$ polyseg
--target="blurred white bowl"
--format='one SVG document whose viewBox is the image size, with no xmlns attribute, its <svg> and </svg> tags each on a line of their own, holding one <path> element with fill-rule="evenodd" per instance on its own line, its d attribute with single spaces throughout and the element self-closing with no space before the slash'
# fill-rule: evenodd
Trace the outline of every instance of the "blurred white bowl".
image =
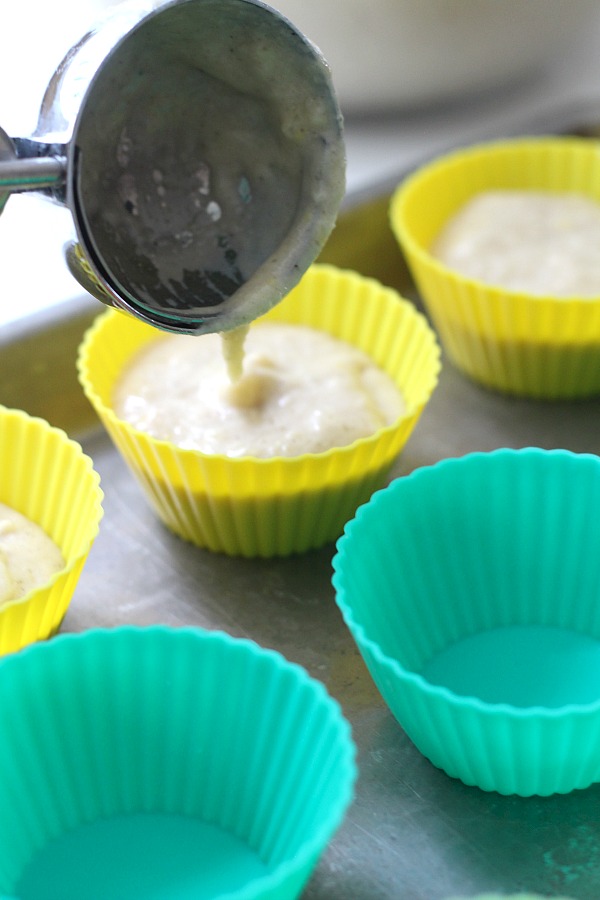
<svg viewBox="0 0 600 900">
<path fill-rule="evenodd" d="M 572 40 L 585 32 L 593 18 L 600 16 L 600 8 L 595 0 L 428 0 L 272 0 L 271 4 L 285 15 L 319 47 L 330 65 L 341 105 L 347 111 L 375 111 L 393 107 L 413 108 L 467 96 L 475 92 L 507 85 L 530 75 L 553 58 L 554 53 L 569 47 Z"/>
</svg>

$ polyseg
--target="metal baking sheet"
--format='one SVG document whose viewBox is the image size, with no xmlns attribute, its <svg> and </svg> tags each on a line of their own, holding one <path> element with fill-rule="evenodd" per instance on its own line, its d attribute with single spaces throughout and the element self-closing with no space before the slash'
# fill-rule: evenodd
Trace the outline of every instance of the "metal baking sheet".
<svg viewBox="0 0 600 900">
<path fill-rule="evenodd" d="M 600 786 L 550 798 L 505 797 L 467 787 L 433 767 L 412 745 L 381 699 L 337 610 L 331 585 L 332 546 L 294 558 L 270 560 L 232 559 L 193 547 L 173 535 L 157 522 L 133 479 L 98 424 L 79 387 L 75 372 L 76 348 L 87 325 L 101 311 L 95 300 L 83 299 L 27 325 L 7 328 L 0 336 L 2 402 L 41 415 L 79 439 L 99 470 L 105 495 L 103 523 L 61 630 L 66 632 L 131 623 L 199 626 L 251 638 L 307 668 L 340 702 L 353 728 L 360 772 L 355 801 L 305 891 L 304 900 L 434 900 L 486 891 L 512 892 L 528 890 L 551 896 L 563 894 L 578 900 L 600 898 Z M 443 458 L 506 446 L 564 447 L 579 452 L 600 453 L 600 400 L 550 403 L 509 398 L 476 386 L 445 361 L 439 386 L 393 471 L 392 478 Z M 386 222 L 390 186 L 346 205 L 322 259 L 378 277 L 418 303 L 408 272 Z"/>
</svg>

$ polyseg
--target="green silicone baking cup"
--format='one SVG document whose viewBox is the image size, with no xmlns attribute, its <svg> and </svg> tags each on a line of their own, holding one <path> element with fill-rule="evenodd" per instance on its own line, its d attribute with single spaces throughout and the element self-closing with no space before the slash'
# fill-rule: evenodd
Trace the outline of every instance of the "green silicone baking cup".
<svg viewBox="0 0 600 900">
<path fill-rule="evenodd" d="M 215 631 L 127 626 L 58 637 L 51 642 L 31 647 L 0 662 L 0 704 L 4 713 L 0 740 L 0 892 L 26 900 L 105 900 L 109 897 L 250 900 L 297 897 L 351 802 L 356 771 L 349 725 L 322 685 L 277 653 Z"/>
<path fill-rule="evenodd" d="M 505 794 L 546 795 L 584 788 L 600 779 L 600 624 L 600 517 L 600 458 L 563 450 L 524 449 L 471 454 L 422 468 L 391 483 L 360 508 L 338 542 L 333 565 L 337 603 L 381 693 L 406 734 L 433 764 L 469 785 Z"/>
</svg>

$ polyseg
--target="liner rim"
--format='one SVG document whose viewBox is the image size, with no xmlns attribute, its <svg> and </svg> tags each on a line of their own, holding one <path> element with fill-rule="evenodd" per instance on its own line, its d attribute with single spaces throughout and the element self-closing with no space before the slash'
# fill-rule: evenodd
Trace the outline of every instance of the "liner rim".
<svg viewBox="0 0 600 900">
<path fill-rule="evenodd" d="M 600 307 L 600 293 L 584 296 L 578 294 L 558 296 L 547 294 L 532 294 L 526 291 L 505 287 L 463 274 L 441 262 L 413 234 L 411 222 L 406 213 L 406 205 L 431 178 L 458 163 L 463 164 L 485 158 L 489 153 L 517 151 L 526 146 L 542 151 L 553 148 L 563 149 L 567 153 L 570 149 L 586 148 L 590 153 L 593 149 L 587 139 L 574 137 L 525 137 L 481 142 L 445 153 L 420 167 L 397 186 L 392 195 L 389 207 L 389 217 L 391 228 L 399 242 L 409 248 L 411 253 L 440 278 L 461 287 L 469 286 L 496 303 L 527 303 L 534 307 L 549 303 L 554 308 L 566 307 L 588 309 L 592 306 Z M 597 161 L 600 167 L 600 155 Z"/>
<path fill-rule="evenodd" d="M 377 443 L 383 438 L 397 431 L 401 423 L 413 419 L 429 400 L 438 383 L 442 365 L 442 354 L 438 339 L 427 319 L 410 301 L 398 294 L 397 299 L 398 305 L 412 315 L 430 346 L 431 362 L 427 380 L 417 401 L 393 422 L 347 444 L 322 451 L 291 456 L 280 456 L 258 457 L 251 455 L 234 457 L 223 454 L 207 453 L 194 449 L 181 447 L 171 441 L 154 437 L 130 424 L 116 415 L 113 408 L 102 400 L 94 386 L 94 381 L 90 373 L 90 354 L 99 333 L 106 323 L 123 314 L 120 310 L 109 309 L 100 313 L 84 334 L 77 355 L 77 369 L 84 392 L 90 402 L 115 427 L 162 449 L 173 449 L 185 459 L 208 459 L 235 467 L 253 465 L 259 468 L 276 463 L 285 467 L 298 466 L 310 460 L 325 460 L 339 455 L 343 458 L 354 453 L 356 449 L 371 443 Z M 346 269 L 341 269 L 325 264 L 315 264 L 311 268 L 317 271 L 332 271 L 336 274 L 357 276 L 362 280 L 376 283 L 374 279 Z M 394 290 L 382 284 L 385 291 Z"/>
</svg>

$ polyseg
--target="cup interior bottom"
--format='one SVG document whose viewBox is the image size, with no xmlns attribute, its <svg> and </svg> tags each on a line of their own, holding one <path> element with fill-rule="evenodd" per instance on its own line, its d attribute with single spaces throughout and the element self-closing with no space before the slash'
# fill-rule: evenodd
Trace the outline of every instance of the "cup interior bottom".
<svg viewBox="0 0 600 900">
<path fill-rule="evenodd" d="M 86 900 L 106 900 L 112 896 L 143 900 L 201 900 L 229 894 L 268 874 L 269 869 L 243 841 L 218 826 L 180 815 L 156 813 L 137 813 L 110 817 L 82 825 L 49 842 L 32 858 L 22 874 L 15 893 L 19 900 L 81 900 L 84 885 Z"/>
<path fill-rule="evenodd" d="M 445 687 L 458 694 L 476 698 L 489 703 L 504 703 L 519 707 L 535 707 L 556 708 L 573 704 L 588 704 L 600 700 L 600 640 L 562 627 L 530 625 L 517 625 L 493 628 L 464 637 L 435 654 L 425 665 L 421 673 L 429 683 Z"/>
</svg>

